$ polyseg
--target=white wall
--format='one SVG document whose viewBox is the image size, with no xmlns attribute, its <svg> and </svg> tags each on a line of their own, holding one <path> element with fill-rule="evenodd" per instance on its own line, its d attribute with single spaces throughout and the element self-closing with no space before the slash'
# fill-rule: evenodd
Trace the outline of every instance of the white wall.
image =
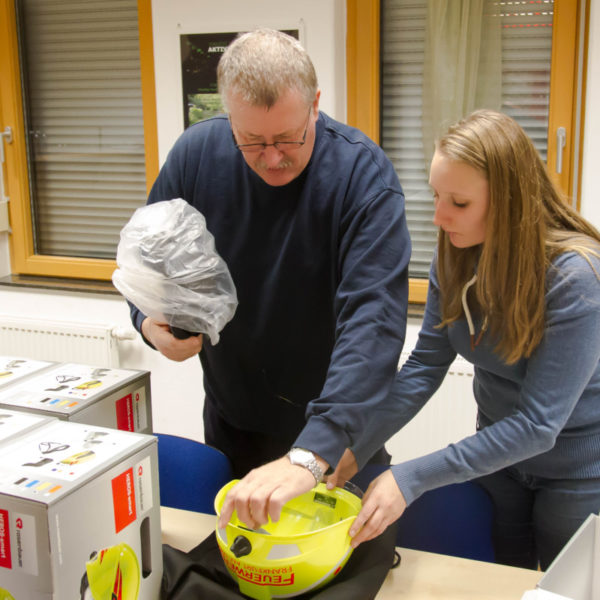
<svg viewBox="0 0 600 600">
<path fill-rule="evenodd" d="M 154 0 L 153 7 L 158 115 L 159 147 L 161 162 L 182 129 L 182 105 L 179 60 L 179 34 L 209 31 L 233 31 L 260 25 L 279 27 L 301 27 L 303 40 L 315 63 L 322 89 L 322 108 L 336 118 L 345 120 L 345 48 L 344 31 L 345 25 L 344 0 L 263 0 L 252 2 L 245 0 L 221 0 L 217 3 L 200 0 Z M 196 358 L 179 364 L 170 362 L 138 341 L 122 342 L 121 353 L 123 367 L 150 369 L 152 373 L 153 413 L 156 430 L 202 439 L 201 411 L 203 394 L 200 369 Z M 29 290 L 0 286 L 0 314 L 38 317 L 62 320 L 80 320 L 126 326 L 130 325 L 127 307 L 122 298 L 103 295 Z M 592 0 L 591 11 L 588 86 L 582 189 L 582 213 L 600 228 L 600 203 L 596 189 L 596 165 L 600 164 L 600 117 L 595 107 L 600 106 L 600 0 Z M 9 273 L 8 245 L 5 233 L 0 235 L 0 275 Z M 419 325 L 418 321 L 410 320 L 405 348 L 410 350 L 416 340 Z"/>
<path fill-rule="evenodd" d="M 120 364 L 123 368 L 142 369 L 151 371 L 151 385 L 153 401 L 153 418 L 155 431 L 171 433 L 202 440 L 202 374 L 197 357 L 180 363 L 170 361 L 148 347 L 138 338 L 134 341 L 119 341 Z M 0 314 L 22 317 L 35 317 L 36 319 L 98 324 L 131 328 L 128 306 L 120 296 L 80 293 L 54 292 L 33 289 L 28 291 L 18 288 L 0 286 Z M 78 361 L 75 355 L 71 360 Z"/>
</svg>

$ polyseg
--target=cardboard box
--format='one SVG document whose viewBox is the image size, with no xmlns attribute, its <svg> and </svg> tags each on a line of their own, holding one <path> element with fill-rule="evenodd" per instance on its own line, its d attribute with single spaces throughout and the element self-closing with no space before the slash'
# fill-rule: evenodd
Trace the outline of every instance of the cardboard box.
<svg viewBox="0 0 600 600">
<path fill-rule="evenodd" d="M 16 410 L 22 410 L 46 416 L 53 416 L 63 420 L 144 433 L 152 433 L 152 422 L 150 376 L 149 371 L 141 371 L 98 367 L 71 363 L 59 363 L 45 369 L 40 373 L 17 382 L 0 391 L 0 409 L 5 408 Z"/>
<path fill-rule="evenodd" d="M 536 591 L 540 592 L 535 598 L 547 598 L 546 592 L 550 593 L 569 600 L 592 600 L 600 598 L 600 518 L 592 513 L 581 526 L 552 563 L 539 582 Z"/>
<path fill-rule="evenodd" d="M 162 556 L 156 437 L 55 419 L 0 447 L 0 596 L 20 600 L 61 600 L 115 597 L 134 600 L 155 600 L 159 599 L 162 574 Z"/>
<path fill-rule="evenodd" d="M 14 383 L 50 367 L 56 363 L 52 362 L 33 360 L 21 357 L 7 356 L 0 356 L 0 390 Z"/>
<path fill-rule="evenodd" d="M 31 414 L 24 412 L 7 410 L 0 408 L 0 446 L 10 442 L 15 439 L 23 435 L 29 431 L 51 421 L 53 419 L 41 415 Z M 3 600 L 1 596 L 0 594 L 0 600 Z"/>
</svg>

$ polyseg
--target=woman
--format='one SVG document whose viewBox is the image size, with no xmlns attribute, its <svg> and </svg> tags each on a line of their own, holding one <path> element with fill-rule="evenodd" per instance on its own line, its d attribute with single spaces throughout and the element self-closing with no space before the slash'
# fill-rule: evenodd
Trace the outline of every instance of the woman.
<svg viewBox="0 0 600 600">
<path fill-rule="evenodd" d="M 474 364 L 474 393 L 478 406 L 477 433 L 434 453 L 393 466 L 372 482 L 366 493 L 361 512 L 351 530 L 354 546 L 381 533 L 409 504 L 428 489 L 477 478 L 491 496 L 496 509 L 495 542 L 498 563 L 545 569 L 586 517 L 600 507 L 600 233 L 570 208 L 552 182 L 530 139 L 516 122 L 502 113 L 477 111 L 451 128 L 437 144 L 429 175 L 435 203 L 434 223 L 440 228 L 437 250 L 430 273 L 429 291 L 423 324 L 416 347 L 398 375 L 384 406 L 378 410 L 360 444 L 351 450 L 362 457 L 407 423 L 436 391 L 457 353 Z"/>
</svg>

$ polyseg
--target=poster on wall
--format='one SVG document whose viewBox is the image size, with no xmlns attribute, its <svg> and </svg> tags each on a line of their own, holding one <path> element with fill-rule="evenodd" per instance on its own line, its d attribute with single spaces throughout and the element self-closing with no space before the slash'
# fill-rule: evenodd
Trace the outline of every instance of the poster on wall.
<svg viewBox="0 0 600 600">
<path fill-rule="evenodd" d="M 236 38 L 239 32 L 224 32 L 222 33 L 208 33 L 186 34 L 180 35 L 181 62 L 182 74 L 184 122 L 185 128 L 197 122 L 225 112 L 217 90 L 217 66 L 222 54 L 230 43 Z M 299 30 L 281 30 L 299 40 Z"/>
</svg>

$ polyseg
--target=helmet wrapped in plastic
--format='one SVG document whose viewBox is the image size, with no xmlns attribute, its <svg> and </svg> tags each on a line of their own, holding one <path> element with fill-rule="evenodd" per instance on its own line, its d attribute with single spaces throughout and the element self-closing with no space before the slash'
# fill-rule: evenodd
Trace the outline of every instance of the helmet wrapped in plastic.
<svg viewBox="0 0 600 600">
<path fill-rule="evenodd" d="M 232 319 L 237 307 L 237 296 L 234 284 L 227 266 L 216 250 L 213 236 L 207 229 L 204 216 L 186 201 L 179 198 L 147 205 L 136 210 L 130 220 L 122 230 L 117 253 L 117 267 L 112 277 L 115 287 L 146 315 L 175 329 L 208 334 L 213 345 L 219 341 L 219 332 Z"/>
</svg>

